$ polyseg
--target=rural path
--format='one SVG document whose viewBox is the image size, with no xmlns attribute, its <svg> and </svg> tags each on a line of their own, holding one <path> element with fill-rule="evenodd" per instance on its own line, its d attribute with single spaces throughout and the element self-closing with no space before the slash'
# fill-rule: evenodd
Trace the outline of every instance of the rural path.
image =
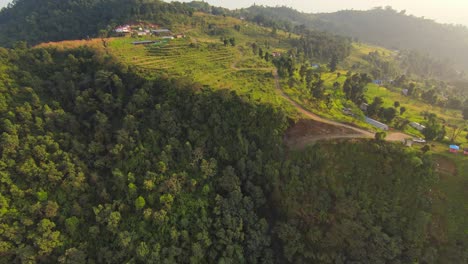
<svg viewBox="0 0 468 264">
<path fill-rule="evenodd" d="M 358 133 L 352 135 L 355 138 L 359 137 L 366 138 L 373 138 L 375 134 L 366 130 L 358 128 L 338 122 L 323 118 L 305 109 L 300 105 L 294 101 L 287 95 L 283 91 L 280 84 L 279 80 L 279 76 L 276 70 L 274 70 L 273 73 L 275 80 L 276 89 L 279 94 L 290 103 L 301 113 L 305 116 L 316 121 L 328 124 L 346 128 L 350 129 Z M 340 135 L 330 135 L 330 138 L 335 137 Z M 345 137 L 349 137 L 349 135 L 342 135 Z"/>
<path fill-rule="evenodd" d="M 273 74 L 275 81 L 276 89 L 279 95 L 285 99 L 297 109 L 300 113 L 309 118 L 316 121 L 327 124 L 352 130 L 357 133 L 348 134 L 340 133 L 336 134 L 320 135 L 308 135 L 304 137 L 300 140 L 302 144 L 306 145 L 306 144 L 315 142 L 321 140 L 341 139 L 352 138 L 374 138 L 375 133 L 362 129 L 327 119 L 321 117 L 307 110 L 297 103 L 291 99 L 288 95 L 284 93 L 281 87 L 278 73 L 274 69 Z M 395 132 L 391 133 L 388 133 L 386 140 L 389 141 L 400 141 L 411 136 L 405 134 L 400 132 Z"/>
</svg>

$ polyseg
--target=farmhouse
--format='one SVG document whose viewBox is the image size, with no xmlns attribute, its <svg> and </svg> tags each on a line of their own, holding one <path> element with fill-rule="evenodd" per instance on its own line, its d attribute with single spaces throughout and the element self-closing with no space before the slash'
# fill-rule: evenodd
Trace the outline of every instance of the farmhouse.
<svg viewBox="0 0 468 264">
<path fill-rule="evenodd" d="M 116 27 L 114 31 L 117 33 L 129 33 L 131 32 L 131 28 L 130 25 L 126 25 L 122 26 L 118 26 L 117 29 Z"/>
<path fill-rule="evenodd" d="M 409 125 L 414 128 L 418 130 L 418 131 L 422 131 L 426 128 L 425 126 L 415 122 L 411 122 Z"/>
<path fill-rule="evenodd" d="M 369 124 L 380 129 L 388 131 L 389 129 L 388 125 L 387 125 L 376 120 L 372 119 L 368 117 L 365 117 L 365 121 Z"/>
</svg>

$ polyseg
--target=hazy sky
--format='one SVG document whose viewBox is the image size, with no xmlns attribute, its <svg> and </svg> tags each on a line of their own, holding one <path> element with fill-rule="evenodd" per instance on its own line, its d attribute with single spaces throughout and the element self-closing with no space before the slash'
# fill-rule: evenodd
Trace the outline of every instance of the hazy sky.
<svg viewBox="0 0 468 264">
<path fill-rule="evenodd" d="M 9 0 L 0 0 L 0 7 L 3 7 L 7 5 L 7 3 L 12 2 Z"/>
<path fill-rule="evenodd" d="M 380 6 L 391 6 L 397 10 L 407 10 L 407 14 L 412 14 L 419 17 L 423 16 L 444 23 L 464 24 L 468 26 L 468 0 L 207 0 L 211 5 L 222 6 L 232 8 L 248 7 L 255 3 L 258 5 L 270 5 L 268 6 L 284 5 L 305 12 L 332 12 L 345 9 L 365 10 Z"/>
<path fill-rule="evenodd" d="M 211 5 L 222 6 L 230 8 L 236 8 L 247 7 L 255 3 L 258 5 L 267 5 L 271 6 L 282 5 L 288 6 L 304 12 L 331 12 L 345 9 L 366 10 L 378 6 L 391 6 L 395 9 L 400 10 L 407 10 L 407 14 L 412 14 L 420 17 L 422 16 L 433 19 L 439 22 L 446 23 L 463 24 L 468 26 L 468 0 L 207 0 Z M 0 0 L 0 7 L 4 6 L 11 0 Z"/>
</svg>

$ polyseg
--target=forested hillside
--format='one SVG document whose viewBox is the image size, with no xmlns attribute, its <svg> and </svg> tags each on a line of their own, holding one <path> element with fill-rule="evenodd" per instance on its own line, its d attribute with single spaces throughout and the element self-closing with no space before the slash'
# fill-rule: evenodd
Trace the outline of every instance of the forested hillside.
<svg viewBox="0 0 468 264">
<path fill-rule="evenodd" d="M 14 50 L 0 49 L 0 114 L 1 118 L 0 171 L 0 263 L 178 263 L 279 263 L 396 262 L 407 263 L 417 261 L 432 263 L 438 258 L 439 251 L 447 242 L 433 239 L 430 231 L 431 219 L 430 187 L 437 181 L 430 157 L 383 142 L 372 141 L 319 144 L 300 154 L 288 151 L 283 145 L 282 136 L 289 121 L 279 108 L 249 102 L 228 91 L 215 91 L 187 81 L 164 78 L 145 80 L 126 67 L 117 64 L 105 54 L 84 48 L 60 51 L 53 49 L 27 49 L 21 46 Z M 450 254 L 455 260 L 466 259 L 464 241 L 453 241 Z"/>
<path fill-rule="evenodd" d="M 415 50 L 421 53 L 436 58 L 442 62 L 449 60 L 462 69 L 468 69 L 468 29 L 463 26 L 445 25 L 437 23 L 431 20 L 407 15 L 404 11 L 399 12 L 390 8 L 377 8 L 367 11 L 346 10 L 333 13 L 315 14 L 307 14 L 283 7 L 271 7 L 254 6 L 238 11 L 237 13 L 253 21 L 267 25 L 275 26 L 289 30 L 305 27 L 351 37 L 358 40 L 379 45 L 390 49 Z"/>
<path fill-rule="evenodd" d="M 253 7 L 239 12 L 210 6 L 202 1 L 186 4 L 147 0 L 16 0 L 14 5 L 0 12 L 0 44 L 14 49 L 0 48 L 0 263 L 451 263 L 468 263 L 468 242 L 464 228 L 464 158 L 460 154 L 448 175 L 439 172 L 446 167 L 433 152 L 441 144 L 409 148 L 382 140 L 384 133 L 378 133 L 377 139 L 357 139 L 310 142 L 298 149 L 286 142 L 292 129 L 311 120 L 297 120 L 302 112 L 321 114 L 333 120 L 344 116 L 343 107 L 350 107 L 359 114 L 339 122 L 357 121 L 364 114 L 357 108 L 367 100 L 374 100 L 367 113 L 376 118 L 386 118 L 386 114 L 420 116 L 419 100 L 427 100 L 431 108 L 442 103 L 438 95 L 443 93 L 455 110 L 444 110 L 444 117 L 453 113 L 459 118 L 465 94 L 463 80 L 455 88 L 442 81 L 428 79 L 439 76 L 456 76 L 439 62 L 412 51 L 398 53 L 390 50 L 352 42 L 350 38 L 313 30 L 309 26 L 325 20 L 307 15 L 287 8 Z M 138 22 L 162 24 L 184 33 L 181 38 L 170 40 L 157 36 L 138 36 L 136 31 L 126 36 L 106 38 L 116 24 Z M 374 78 L 396 78 L 391 91 L 370 83 Z M 63 39 L 73 40 L 59 43 L 47 43 L 30 48 L 30 44 Z M 401 88 L 409 88 L 411 98 L 404 100 Z M 152 42 L 148 46 L 132 44 L 137 40 Z M 333 121 L 320 132 L 328 135 Z M 89 35 L 100 38 L 79 41 Z M 432 121 L 437 117 L 427 112 Z"/>
<path fill-rule="evenodd" d="M 154 23 L 168 24 L 172 21 L 183 21 L 185 17 L 180 15 L 190 16 L 193 10 L 180 2 L 168 3 L 158 0 L 145 1 L 131 0 L 122 1 L 116 0 L 16 0 L 13 5 L 0 11 L 0 46 L 10 46 L 19 41 L 26 41 L 30 44 L 36 44 L 47 41 L 54 41 L 72 39 L 81 39 L 97 36 L 101 30 L 111 30 L 117 25 L 131 21 L 150 20 Z"/>
</svg>

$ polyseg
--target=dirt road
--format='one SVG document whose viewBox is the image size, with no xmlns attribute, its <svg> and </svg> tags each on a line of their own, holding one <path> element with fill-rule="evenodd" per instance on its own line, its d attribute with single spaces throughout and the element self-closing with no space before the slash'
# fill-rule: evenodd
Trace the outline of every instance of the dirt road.
<svg viewBox="0 0 468 264">
<path fill-rule="evenodd" d="M 305 145 L 316 141 L 323 140 L 339 139 L 354 138 L 374 138 L 375 133 L 362 129 L 351 126 L 327 119 L 321 117 L 305 109 L 294 101 L 287 95 L 282 91 L 280 83 L 278 74 L 276 70 L 273 70 L 273 75 L 275 79 L 276 91 L 281 96 L 294 106 L 298 111 L 306 117 L 315 121 L 338 127 L 345 129 L 346 130 L 338 131 L 334 130 L 329 133 L 325 134 L 317 133 L 319 134 L 312 133 L 307 135 L 303 135 L 299 138 L 295 138 L 293 145 L 297 146 L 301 145 Z M 405 134 L 400 132 L 390 132 L 387 136 L 386 140 L 391 141 L 401 141 L 406 138 L 411 138 L 411 136 Z"/>
</svg>

